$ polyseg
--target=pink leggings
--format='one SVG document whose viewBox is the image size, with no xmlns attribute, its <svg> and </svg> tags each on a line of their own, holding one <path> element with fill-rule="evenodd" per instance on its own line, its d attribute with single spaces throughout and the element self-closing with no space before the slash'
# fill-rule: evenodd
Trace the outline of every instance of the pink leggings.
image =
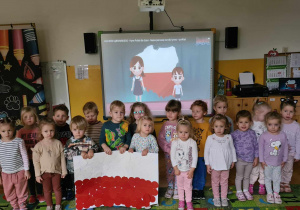
<svg viewBox="0 0 300 210">
<path fill-rule="evenodd" d="M 230 170 L 224 170 L 220 171 L 212 170 L 211 175 L 212 187 L 214 198 L 219 198 L 220 196 L 219 189 L 219 185 L 221 185 L 221 198 L 227 198 L 228 187 L 229 171 Z"/>
<path fill-rule="evenodd" d="M 14 209 L 25 208 L 26 208 L 26 201 L 28 197 L 27 186 L 27 181 L 25 177 L 25 171 L 23 170 L 13 174 L 7 174 L 3 172 L 2 173 L 2 178 L 4 191 L 7 201 L 9 201 L 11 205 Z"/>
<path fill-rule="evenodd" d="M 184 172 L 182 172 L 181 170 L 180 175 L 176 176 L 177 182 L 178 193 L 179 199 L 180 201 L 184 201 L 184 195 L 185 193 L 186 201 L 187 202 L 191 202 L 192 200 L 192 180 L 194 179 L 189 179 L 188 176 L 188 171 Z"/>
</svg>

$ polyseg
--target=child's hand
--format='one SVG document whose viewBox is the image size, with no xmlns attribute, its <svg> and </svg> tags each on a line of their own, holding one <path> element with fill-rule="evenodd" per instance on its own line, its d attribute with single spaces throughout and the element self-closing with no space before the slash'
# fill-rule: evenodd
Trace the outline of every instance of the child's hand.
<svg viewBox="0 0 300 210">
<path fill-rule="evenodd" d="M 192 179 L 193 177 L 194 172 L 195 168 L 191 168 L 188 173 L 188 179 Z"/>
<path fill-rule="evenodd" d="M 128 151 L 129 153 L 133 153 L 134 152 L 133 148 L 130 148 Z"/>
<path fill-rule="evenodd" d="M 61 178 L 65 178 L 67 174 L 63 174 L 62 173 Z"/>
<path fill-rule="evenodd" d="M 94 152 L 91 148 L 88 152 L 87 157 L 88 155 L 88 159 L 89 159 L 93 158 L 94 154 Z"/>
<path fill-rule="evenodd" d="M 256 167 L 258 163 L 258 158 L 255 158 L 253 163 L 253 167 Z"/>
<path fill-rule="evenodd" d="M 108 147 L 104 149 L 104 151 L 106 154 L 111 155 L 112 153 L 111 149 Z"/>
<path fill-rule="evenodd" d="M 231 165 L 230 169 L 232 169 L 234 167 L 235 163 L 233 162 Z"/>
<path fill-rule="evenodd" d="M 207 165 L 207 173 L 210 174 L 211 174 L 212 170 L 210 165 Z"/>
<path fill-rule="evenodd" d="M 31 178 L 31 175 L 29 171 L 27 170 L 25 170 L 25 175 L 24 175 L 27 181 L 28 180 Z"/>
<path fill-rule="evenodd" d="M 82 151 L 81 154 L 81 155 L 83 159 L 87 159 L 88 158 L 88 154 L 87 153 Z"/>
<path fill-rule="evenodd" d="M 124 146 L 119 149 L 119 150 L 121 154 L 125 153 L 127 148 L 125 148 Z"/>
<path fill-rule="evenodd" d="M 145 149 L 142 151 L 142 156 L 146 156 L 147 155 L 149 150 L 147 149 L 149 148 Z"/>
<path fill-rule="evenodd" d="M 262 162 L 261 165 L 264 170 L 266 165 L 267 166 L 265 162 Z"/>
<path fill-rule="evenodd" d="M 285 164 L 285 162 L 282 162 L 281 164 L 281 168 L 283 168 Z"/>
<path fill-rule="evenodd" d="M 43 180 L 41 177 L 42 176 L 38 176 L 37 178 L 36 176 L 36 181 L 41 184 Z"/>
<path fill-rule="evenodd" d="M 174 169 L 174 172 L 176 176 L 180 175 L 180 171 L 176 166 Z"/>
</svg>

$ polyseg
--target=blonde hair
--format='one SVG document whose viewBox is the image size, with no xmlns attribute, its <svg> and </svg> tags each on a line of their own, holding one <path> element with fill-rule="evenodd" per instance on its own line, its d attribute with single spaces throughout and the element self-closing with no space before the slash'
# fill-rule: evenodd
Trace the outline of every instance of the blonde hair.
<svg viewBox="0 0 300 210">
<path fill-rule="evenodd" d="M 214 99 L 213 100 L 213 107 L 215 107 L 218 103 L 223 102 L 225 102 L 228 107 L 228 101 L 226 97 L 227 96 L 221 95 L 216 95 Z"/>
<path fill-rule="evenodd" d="M 39 139 L 41 140 L 43 139 L 42 130 L 43 126 L 48 125 L 52 125 L 54 129 L 55 132 L 54 137 L 56 133 L 55 129 L 56 125 L 54 120 L 51 118 L 46 117 L 46 118 L 41 119 L 39 123 L 39 128 L 40 132 L 39 135 Z"/>
<path fill-rule="evenodd" d="M 76 125 L 78 129 L 85 130 L 86 130 L 87 126 L 87 122 L 85 118 L 79 115 L 76 116 L 71 119 L 70 125 L 70 129 L 72 129 L 72 124 Z"/>
<path fill-rule="evenodd" d="M 225 134 L 229 134 L 230 132 L 230 125 L 228 119 L 227 120 L 226 116 L 219 114 L 217 114 L 211 118 L 210 125 L 210 129 L 212 133 L 216 133 L 214 132 L 214 128 L 213 128 L 216 121 L 223 121 L 225 125 L 224 135 Z"/>
<path fill-rule="evenodd" d="M 154 123 L 153 119 L 149 116 L 142 116 L 138 121 L 136 131 L 136 133 L 140 133 L 141 131 L 142 124 L 144 120 L 145 120 L 149 121 L 152 126 L 152 130 L 150 132 L 151 134 L 154 130 Z"/>
<path fill-rule="evenodd" d="M 25 125 L 24 120 L 23 118 L 26 113 L 30 113 L 34 116 L 35 120 L 35 124 L 36 122 L 38 125 L 39 121 L 38 116 L 36 110 L 36 108 L 29 106 L 25 107 L 24 106 L 21 110 L 21 123 L 24 127 Z"/>
<path fill-rule="evenodd" d="M 267 102 L 263 101 L 259 101 L 259 99 L 257 99 L 253 105 L 252 110 L 254 115 L 255 113 L 255 112 L 262 108 L 266 108 L 270 110 L 271 110 L 271 108 L 269 104 Z"/>
<path fill-rule="evenodd" d="M 176 128 L 177 133 L 179 131 L 179 127 L 181 126 L 185 126 L 188 127 L 189 133 L 189 138 L 194 138 L 193 129 L 191 124 L 188 119 L 182 116 L 178 121 Z"/>
<path fill-rule="evenodd" d="M 267 126 L 267 122 L 270 120 L 277 119 L 279 123 L 279 125 L 281 125 L 281 121 L 282 117 L 279 113 L 275 112 L 268 112 L 265 117 L 265 123 Z"/>
<path fill-rule="evenodd" d="M 137 107 L 142 107 L 144 111 L 144 115 L 146 116 L 150 116 L 148 117 L 152 118 L 152 115 L 150 110 L 147 105 L 141 102 L 136 102 L 132 104 L 131 107 L 130 113 L 128 119 L 128 120 L 130 124 L 135 122 L 134 113 L 134 109 Z"/>
<path fill-rule="evenodd" d="M 98 108 L 96 104 L 97 103 L 95 103 L 91 101 L 89 102 L 87 102 L 83 107 L 83 113 L 88 112 L 86 113 L 93 112 L 97 114 L 99 113 Z"/>
<path fill-rule="evenodd" d="M 118 100 L 113 101 L 110 105 L 110 111 L 112 111 L 114 107 L 118 107 L 121 108 L 125 113 L 125 106 L 123 102 Z"/>
</svg>

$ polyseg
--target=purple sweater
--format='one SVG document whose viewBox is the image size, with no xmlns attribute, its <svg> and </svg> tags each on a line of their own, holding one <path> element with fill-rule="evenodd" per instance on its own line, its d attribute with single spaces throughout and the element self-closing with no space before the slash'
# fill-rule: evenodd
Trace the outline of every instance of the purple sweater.
<svg viewBox="0 0 300 210">
<path fill-rule="evenodd" d="M 251 130 L 253 129 L 249 129 L 246 131 L 241 131 L 237 129 L 232 133 L 231 134 L 235 148 L 238 159 L 239 158 L 245 161 L 246 162 L 253 162 L 255 158 L 259 156 L 259 152 L 257 140 L 255 131 Z"/>
<path fill-rule="evenodd" d="M 166 153 L 170 154 L 171 148 L 171 140 L 178 135 L 176 135 L 176 129 L 177 123 L 178 122 L 174 123 L 168 121 L 166 122 L 165 122 L 161 128 L 161 129 L 158 136 L 158 143 L 162 150 Z"/>
<path fill-rule="evenodd" d="M 274 135 L 266 131 L 259 138 L 259 156 L 260 162 L 264 162 L 268 165 L 275 166 L 280 166 L 282 162 L 286 162 L 288 158 L 288 145 L 287 138 L 285 133 L 281 131 L 278 135 Z"/>
</svg>

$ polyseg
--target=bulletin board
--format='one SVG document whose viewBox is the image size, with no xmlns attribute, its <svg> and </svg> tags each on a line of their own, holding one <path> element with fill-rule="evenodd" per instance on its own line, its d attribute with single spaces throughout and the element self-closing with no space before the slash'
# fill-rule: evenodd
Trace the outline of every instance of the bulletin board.
<svg viewBox="0 0 300 210">
<path fill-rule="evenodd" d="M 264 84 L 268 87 L 270 91 L 277 90 L 279 87 L 279 78 L 300 78 L 300 52 L 295 52 L 279 53 L 275 50 L 271 51 L 269 51 L 269 53 L 264 55 Z"/>
</svg>

